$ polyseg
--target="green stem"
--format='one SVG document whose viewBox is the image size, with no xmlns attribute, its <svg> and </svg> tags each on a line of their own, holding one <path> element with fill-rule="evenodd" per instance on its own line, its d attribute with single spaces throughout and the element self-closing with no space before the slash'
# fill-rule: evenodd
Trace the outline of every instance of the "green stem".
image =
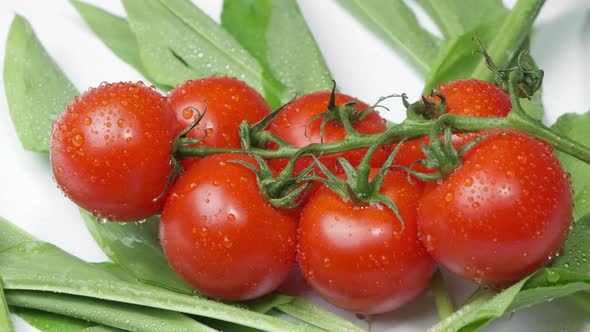
<svg viewBox="0 0 590 332">
<path fill-rule="evenodd" d="M 531 28 L 533 23 L 545 1 L 546 0 L 519 0 L 504 21 L 502 25 L 496 33 L 496 36 L 488 47 L 488 53 L 495 62 L 498 68 L 505 68 L 508 64 L 513 55 L 513 52 L 517 50 L 529 34 Z M 489 70 L 484 59 L 482 59 L 476 68 L 472 77 L 490 81 L 493 79 L 493 72 Z"/>
<path fill-rule="evenodd" d="M 392 125 L 385 133 L 366 135 L 355 135 L 338 142 L 328 143 L 313 143 L 301 148 L 290 146 L 281 147 L 276 150 L 268 150 L 254 147 L 246 149 L 195 147 L 183 147 L 178 149 L 179 158 L 202 157 L 218 153 L 243 153 L 256 154 L 265 159 L 284 158 L 291 158 L 296 155 L 301 156 L 303 151 L 307 154 L 316 156 L 333 154 L 372 146 L 377 142 L 383 142 L 383 144 L 390 144 L 398 142 L 404 139 L 410 139 L 429 134 L 433 130 L 439 130 L 445 127 L 450 127 L 460 131 L 469 132 L 496 129 L 509 129 L 521 131 L 533 137 L 547 141 L 551 146 L 590 165 L 590 148 L 558 134 L 519 111 L 514 111 L 504 118 L 484 118 L 445 114 L 436 120 L 424 121 L 417 121 L 407 120 L 399 124 Z"/>
<path fill-rule="evenodd" d="M 0 331 L 12 332 L 14 329 L 11 318 L 10 319 L 10 314 L 4 292 L 3 286 L 0 283 Z"/>
<path fill-rule="evenodd" d="M 432 281 L 432 288 L 439 317 L 441 321 L 445 319 L 449 316 L 454 312 L 454 306 L 451 298 L 445 281 L 439 268 L 436 272 Z"/>
</svg>

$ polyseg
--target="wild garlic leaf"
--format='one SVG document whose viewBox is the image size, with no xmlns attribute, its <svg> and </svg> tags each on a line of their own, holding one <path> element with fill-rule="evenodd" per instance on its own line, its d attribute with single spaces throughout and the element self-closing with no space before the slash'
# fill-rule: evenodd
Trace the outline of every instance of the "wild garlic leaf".
<svg viewBox="0 0 590 332">
<path fill-rule="evenodd" d="M 425 75 L 430 71 L 440 51 L 442 41 L 420 26 L 415 15 L 405 3 L 401 0 L 375 0 L 371 1 L 351 0 L 339 0 L 339 3 L 361 22 L 407 59 L 421 75 Z"/>
<path fill-rule="evenodd" d="M 301 95 L 321 90 L 332 89 L 332 79 L 326 63 L 301 13 L 296 1 L 292 0 L 277 1 L 265 0 L 225 0 L 221 17 L 223 27 L 237 39 L 264 67 L 265 75 L 270 78 L 275 77 L 297 95 Z"/>
<path fill-rule="evenodd" d="M 181 293 L 192 294 L 192 287 L 182 280 L 170 267 L 161 248 L 158 235 L 159 225 L 159 218 L 151 218 L 142 223 L 133 223 L 121 224 L 113 222 L 104 224 L 98 223 L 95 217 L 84 211 L 80 212 L 88 229 L 95 240 L 108 257 L 133 277 L 145 283 L 170 289 Z"/>
<path fill-rule="evenodd" d="M 270 82 L 264 77 L 263 68 L 232 36 L 188 0 L 123 0 L 129 23 L 138 43 L 142 62 L 148 73 L 157 83 L 174 86 L 187 80 L 214 75 L 234 76 L 244 81 L 270 100 L 288 100 L 284 88 Z"/>
<path fill-rule="evenodd" d="M 153 80 L 145 69 L 140 57 L 139 48 L 137 41 L 126 19 L 110 13 L 100 8 L 84 2 L 76 0 L 70 0 L 70 2 L 82 17 L 97 37 L 101 39 L 107 47 L 109 47 L 115 55 L 125 62 L 131 65 L 149 81 L 156 85 L 162 90 L 167 91 L 172 87 L 159 84 Z"/>
<path fill-rule="evenodd" d="M 197 296 L 178 293 L 170 290 L 120 278 L 109 270 L 99 266 L 87 263 L 69 254 L 50 244 L 36 240 L 4 219 L 0 218 L 0 278 L 5 289 L 16 290 L 48 291 L 144 306 L 217 319 L 272 332 L 281 332 L 287 330 L 295 332 L 300 331 L 319 332 L 319 329 L 261 314 L 231 305 L 205 299 Z"/>
<path fill-rule="evenodd" d="M 87 328 L 96 326 L 96 324 L 89 322 L 65 316 L 53 314 L 48 312 L 30 309 L 15 307 L 11 307 L 12 311 L 29 324 L 43 332 L 79 332 L 83 331 Z M 110 332 L 121 331 L 117 329 L 112 329 Z"/>
<path fill-rule="evenodd" d="M 441 83 L 447 83 L 456 79 L 470 77 L 473 71 L 479 63 L 482 58 L 481 54 L 474 52 L 478 50 L 478 46 L 473 40 L 473 36 L 476 36 L 485 44 L 494 38 L 497 26 L 491 25 L 482 25 L 477 28 L 446 42 L 438 58 L 433 64 L 432 69 L 426 79 L 425 87 L 423 93 L 427 94 Z"/>
<path fill-rule="evenodd" d="M 10 332 L 14 331 L 14 326 L 13 326 L 5 295 L 4 289 L 3 289 L 0 284 L 0 331 L 3 331 Z"/>
<path fill-rule="evenodd" d="M 418 0 L 418 2 L 428 14 L 435 22 L 441 31 L 446 40 L 450 40 L 460 36 L 482 25 L 492 24 L 497 26 L 501 23 L 508 11 L 504 6 L 501 0 L 479 0 L 475 1 L 455 0 Z"/>
<path fill-rule="evenodd" d="M 79 93 L 76 89 L 47 53 L 33 31 L 28 21 L 23 16 L 14 16 L 7 39 L 4 67 L 4 84 L 10 115 L 19 138 L 25 149 L 38 152 L 48 152 L 51 132 L 51 124 L 73 99 Z"/>
<path fill-rule="evenodd" d="M 168 331 L 195 331 L 212 332 L 216 330 L 210 328 L 185 315 L 176 312 L 118 302 L 101 300 L 93 298 L 48 292 L 24 290 L 9 290 L 7 294 L 7 300 L 11 306 L 39 310 L 101 324 L 119 329 L 131 331 L 149 331 L 153 332 Z"/>
<path fill-rule="evenodd" d="M 570 175 L 573 192 L 574 204 L 573 215 L 574 213 L 574 220 L 578 220 L 584 216 L 590 214 L 590 179 L 588 175 L 590 172 L 590 165 L 587 164 L 559 151 L 555 151 L 556 156 L 558 157 L 563 167 Z M 590 112 L 583 114 L 565 114 L 559 117 L 555 124 L 551 125 L 552 130 L 559 134 L 570 138 L 586 146 L 590 146 Z"/>
<path fill-rule="evenodd" d="M 476 331 L 503 315 L 529 306 L 576 293 L 582 290 L 590 290 L 590 276 L 559 268 L 544 268 L 525 278 L 491 298 L 486 297 L 483 301 L 475 300 L 458 310 L 446 319 L 430 328 L 427 332 L 469 332 Z"/>
</svg>

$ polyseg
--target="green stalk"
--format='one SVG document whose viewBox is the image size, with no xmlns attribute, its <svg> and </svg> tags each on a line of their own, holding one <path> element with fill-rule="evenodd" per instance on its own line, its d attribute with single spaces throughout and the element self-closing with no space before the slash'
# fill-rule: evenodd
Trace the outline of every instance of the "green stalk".
<svg viewBox="0 0 590 332">
<path fill-rule="evenodd" d="M 436 307 L 439 317 L 441 321 L 445 319 L 449 316 L 454 312 L 454 306 L 448 289 L 445 281 L 439 268 L 435 274 L 431 286 L 434 294 Z"/>
<path fill-rule="evenodd" d="M 0 331 L 12 332 L 14 329 L 11 318 L 10 317 L 10 313 L 5 296 L 4 289 L 2 285 L 0 283 Z"/>
<path fill-rule="evenodd" d="M 514 51 L 518 49 L 530 32 L 531 27 L 545 1 L 546 0 L 519 0 L 496 33 L 496 36 L 488 47 L 488 52 L 491 57 L 499 68 L 505 68 L 509 63 Z M 482 59 L 474 71 L 471 77 L 489 81 L 493 80 L 494 73 L 488 69 L 485 59 Z"/>
</svg>

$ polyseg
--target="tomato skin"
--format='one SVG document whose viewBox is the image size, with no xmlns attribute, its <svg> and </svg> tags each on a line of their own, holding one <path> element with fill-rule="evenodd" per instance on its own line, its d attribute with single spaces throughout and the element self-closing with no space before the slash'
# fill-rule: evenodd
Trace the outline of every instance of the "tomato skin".
<svg viewBox="0 0 590 332">
<path fill-rule="evenodd" d="M 342 198 L 323 185 L 311 196 L 300 217 L 299 234 L 299 264 L 307 281 L 318 294 L 331 303 L 347 310 L 365 314 L 378 314 L 398 308 L 415 298 L 428 284 L 436 268 L 435 264 L 422 245 L 417 235 L 416 215 L 417 203 L 422 191 L 421 185 L 410 185 L 406 173 L 399 170 L 391 170 L 386 176 L 381 191 L 396 202 L 405 224 L 405 230 L 401 230 L 401 223 L 390 209 L 380 204 L 356 204 Z"/>
<path fill-rule="evenodd" d="M 568 177 L 547 143 L 532 138 L 522 133 L 512 132 L 487 137 L 465 154 L 463 164 L 446 179 L 438 184 L 430 183 L 419 203 L 418 220 L 420 237 L 427 249 L 439 264 L 458 275 L 476 282 L 500 287 L 523 277 L 548 263 L 550 257 L 557 253 L 567 236 L 572 216 L 572 193 Z"/>
<path fill-rule="evenodd" d="M 282 108 L 279 115 L 269 124 L 267 130 L 281 138 L 291 145 L 302 147 L 312 143 L 321 143 L 320 128 L 323 117 L 310 122 L 316 115 L 327 112 L 331 91 L 321 91 L 302 96 L 294 100 Z M 387 129 L 385 121 L 377 112 L 373 111 L 363 119 L 353 123 L 353 128 L 362 134 L 375 134 L 383 132 Z M 342 153 L 329 155 L 320 157 L 320 161 L 332 171 L 337 173 L 340 169 L 336 158 L 345 157 L 353 166 L 357 166 L 364 156 L 367 149 L 357 149 Z M 344 139 L 346 132 L 343 126 L 332 121 L 328 121 L 325 126 L 323 139 L 324 143 L 338 142 Z M 361 111 L 369 107 L 367 104 L 352 97 L 337 92 L 335 102 L 339 106 L 353 101 L 357 103 L 355 110 Z M 387 158 L 386 149 L 379 149 L 372 158 L 371 165 L 378 168 Z M 300 158 L 295 167 L 295 172 L 299 173 L 313 162 L 313 158 Z M 268 163 L 275 169 L 283 169 L 289 159 L 274 159 Z M 274 148 L 275 144 L 270 144 L 269 148 Z"/>
<path fill-rule="evenodd" d="M 191 285 L 204 294 L 226 300 L 248 300 L 267 294 L 281 285 L 295 264 L 297 216 L 294 212 L 276 209 L 269 204 L 259 192 L 255 174 L 245 166 L 229 161 L 237 159 L 255 163 L 252 158 L 240 155 L 212 155 L 204 158 L 188 169 L 178 180 L 172 189 L 161 216 L 160 233 L 162 247 L 172 268 Z"/>
<path fill-rule="evenodd" d="M 201 146 L 225 148 L 241 148 L 238 129 L 240 124 L 244 120 L 251 124 L 256 123 L 273 111 L 262 96 L 244 82 L 235 78 L 225 77 L 208 77 L 189 81 L 177 86 L 169 95 L 170 101 L 175 113 L 177 121 L 182 128 L 189 126 L 198 116 L 197 110 L 202 113 L 206 109 L 206 113 L 200 123 L 188 133 L 187 137 L 204 139 L 194 146 Z M 185 167 L 195 163 L 198 159 L 192 158 L 181 161 Z"/>
<path fill-rule="evenodd" d="M 507 93 L 491 82 L 471 78 L 469 79 L 461 79 L 453 81 L 447 84 L 443 83 L 436 88 L 437 91 L 445 95 L 447 103 L 446 108 L 446 113 L 459 115 L 481 117 L 506 117 L 512 108 L 510 97 Z M 438 100 L 437 96 L 432 98 Z"/>
<path fill-rule="evenodd" d="M 173 114 L 167 99 L 154 89 L 141 83 L 120 82 L 100 85 L 87 91 L 72 102 L 54 123 L 50 144 L 50 158 L 55 178 L 63 193 L 78 205 L 96 216 L 118 221 L 135 221 L 143 219 L 160 212 L 165 199 L 154 200 L 164 189 L 172 168 L 170 164 L 171 144 L 178 130 Z"/>
</svg>

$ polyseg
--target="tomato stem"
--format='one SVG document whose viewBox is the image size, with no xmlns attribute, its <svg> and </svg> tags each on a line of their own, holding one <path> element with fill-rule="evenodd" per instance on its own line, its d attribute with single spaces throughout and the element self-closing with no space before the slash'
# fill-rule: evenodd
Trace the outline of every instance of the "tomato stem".
<svg viewBox="0 0 590 332">
<path fill-rule="evenodd" d="M 438 314 L 441 321 L 445 319 L 451 315 L 454 311 L 454 306 L 451 299 L 450 294 L 443 276 L 440 269 L 438 269 L 435 274 L 433 278 L 431 286 L 433 291 Z"/>
</svg>

